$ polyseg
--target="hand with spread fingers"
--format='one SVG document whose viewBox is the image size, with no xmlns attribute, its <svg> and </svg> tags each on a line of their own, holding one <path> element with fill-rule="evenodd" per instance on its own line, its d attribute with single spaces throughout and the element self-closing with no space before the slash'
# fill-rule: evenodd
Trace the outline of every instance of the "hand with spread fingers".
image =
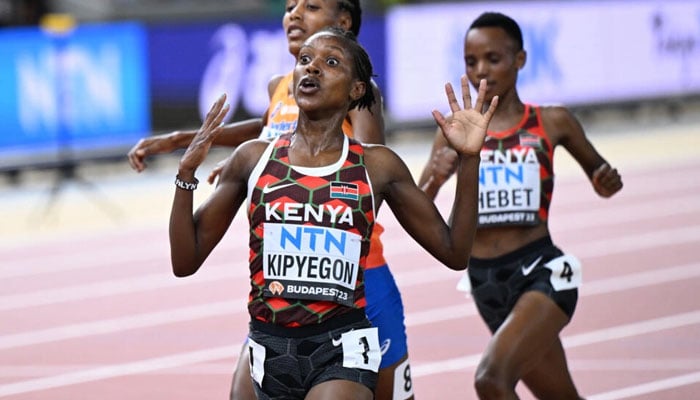
<svg viewBox="0 0 700 400">
<path fill-rule="evenodd" d="M 478 155 L 483 145 L 489 123 L 495 112 L 498 102 L 498 96 L 494 97 L 487 110 L 483 112 L 486 87 L 486 81 L 482 80 L 479 86 L 477 98 L 473 108 L 472 104 L 468 79 L 464 74 L 461 79 L 461 86 L 464 108 L 460 107 L 451 84 L 447 82 L 445 89 L 452 114 L 448 120 L 437 110 L 433 110 L 433 116 L 449 144 L 462 155 Z"/>
<path fill-rule="evenodd" d="M 227 113 L 230 105 L 226 103 L 226 96 L 225 94 L 216 100 L 207 114 L 203 123 L 195 135 L 195 136 L 180 160 L 179 169 L 182 171 L 194 171 L 202 164 L 217 136 L 221 133 L 223 120 Z"/>
</svg>

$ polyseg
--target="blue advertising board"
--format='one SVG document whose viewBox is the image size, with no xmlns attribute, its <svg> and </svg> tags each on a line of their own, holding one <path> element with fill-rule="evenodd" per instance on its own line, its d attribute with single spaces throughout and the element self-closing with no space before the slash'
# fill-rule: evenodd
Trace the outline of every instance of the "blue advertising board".
<svg viewBox="0 0 700 400">
<path fill-rule="evenodd" d="M 3 123 L 3 133 L 0 137 L 0 166 L 8 168 L 15 164 L 29 165 L 34 158 L 51 159 L 70 151 L 71 157 L 79 159 L 94 151 L 101 151 L 133 143 L 150 131 L 150 104 L 147 68 L 146 29 L 135 23 L 81 25 L 62 35 L 49 33 L 37 28 L 0 29 L 0 119 Z"/>
<path fill-rule="evenodd" d="M 152 100 L 155 106 L 172 106 L 197 108 L 200 119 L 222 93 L 226 93 L 232 109 L 226 121 L 231 120 L 233 114 L 252 116 L 261 116 L 269 103 L 267 85 L 273 75 L 286 73 L 292 69 L 295 60 L 288 51 L 286 37 L 279 19 L 186 23 L 163 23 L 149 26 L 149 56 Z M 363 44 L 372 59 L 378 85 L 382 88 L 384 83 L 385 60 L 384 19 L 378 16 L 366 16 L 363 20 L 359 41 Z M 154 129 L 158 128 L 160 121 L 154 120 Z M 194 125 L 200 121 L 191 121 Z"/>
</svg>

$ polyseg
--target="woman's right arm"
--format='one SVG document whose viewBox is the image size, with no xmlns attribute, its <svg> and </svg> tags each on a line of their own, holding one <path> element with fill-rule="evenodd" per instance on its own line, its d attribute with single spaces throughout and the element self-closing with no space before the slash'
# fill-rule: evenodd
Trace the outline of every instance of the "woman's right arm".
<svg viewBox="0 0 700 400">
<path fill-rule="evenodd" d="M 153 136 L 141 139 L 135 146 L 131 148 L 127 155 L 131 167 L 139 173 L 146 169 L 147 165 L 145 161 L 147 157 L 152 155 L 168 153 L 178 149 L 183 149 L 188 147 L 197 132 L 196 130 L 190 130 L 186 131 L 175 131 L 171 133 Z M 257 137 L 262 129 L 262 118 L 253 118 L 248 120 L 228 124 L 223 126 L 221 133 L 213 144 L 219 146 L 235 147 L 246 141 Z"/>
<path fill-rule="evenodd" d="M 197 185 L 196 171 L 206 158 L 212 145 L 222 130 L 221 123 L 229 107 L 225 103 L 226 97 L 222 96 L 214 104 L 180 160 L 177 177 L 181 181 L 191 185 L 177 184 L 170 213 L 169 233 L 172 269 L 175 276 L 187 276 L 196 272 L 223 236 L 245 198 L 248 176 L 268 143 L 263 141 L 249 141 L 238 147 L 224 167 L 219 184 L 212 195 L 193 213 L 193 191 Z"/>
<path fill-rule="evenodd" d="M 437 128 L 434 139 L 429 158 L 425 165 L 418 182 L 418 186 L 433 200 L 435 199 L 439 190 L 450 177 L 455 173 L 459 158 L 457 152 L 451 148 L 444 136 L 441 129 Z"/>
<path fill-rule="evenodd" d="M 127 155 L 130 166 L 139 173 L 148 167 L 145 161 L 148 156 L 160 154 L 169 153 L 175 150 L 188 148 L 198 130 L 187 130 L 185 131 L 175 131 L 171 133 L 153 136 L 141 139 L 130 150 Z M 236 147 L 248 140 L 259 137 L 260 133 L 267 122 L 267 110 L 262 118 L 254 118 L 229 124 L 223 126 L 221 132 L 212 144 L 217 146 Z M 268 83 L 268 94 L 271 99 L 276 88 L 283 77 L 281 74 L 272 77 Z M 217 173 L 210 180 L 214 179 Z"/>
</svg>

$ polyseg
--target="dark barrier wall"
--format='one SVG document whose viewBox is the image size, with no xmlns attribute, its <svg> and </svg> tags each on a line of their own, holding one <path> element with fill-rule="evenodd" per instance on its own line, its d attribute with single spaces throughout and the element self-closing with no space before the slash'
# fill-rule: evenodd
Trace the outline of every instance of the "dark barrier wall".
<svg viewBox="0 0 700 400">
<path fill-rule="evenodd" d="M 147 72 L 146 31 L 142 26 L 132 23 L 82 25 L 64 35 L 49 34 L 37 28 L 0 29 L 0 119 L 3 128 L 0 137 L 0 167 L 5 169 L 17 166 L 31 166 L 35 164 L 60 162 L 66 158 L 86 158 L 128 144 L 148 133 L 151 129 L 149 107 L 150 103 Z"/>
<path fill-rule="evenodd" d="M 152 133 L 199 126 L 202 114 L 221 93 L 226 92 L 233 107 L 228 120 L 261 116 L 268 103 L 267 83 L 273 75 L 291 71 L 295 60 L 289 53 L 280 18 L 254 21 L 218 21 L 202 23 L 176 23 L 145 25 L 134 23 L 88 24 L 79 26 L 67 36 L 50 35 L 36 28 L 0 29 L 0 120 L 4 124 L 0 140 L 0 170 L 34 167 L 50 167 L 64 162 L 109 156 L 120 157 L 139 139 Z M 381 17 L 365 16 L 359 39 L 372 57 L 378 84 L 383 87 L 385 80 L 385 46 L 384 23 Z"/>
<path fill-rule="evenodd" d="M 185 24 L 181 23 L 158 24 L 149 26 L 149 70 L 153 103 L 153 125 L 155 131 L 183 128 L 197 125 L 210 104 L 225 91 L 233 107 L 228 120 L 262 115 L 269 102 L 267 84 L 272 75 L 289 72 L 293 67 L 294 59 L 288 50 L 286 39 L 279 19 L 254 21 L 229 21 Z M 377 75 L 376 81 L 382 88 L 385 81 L 385 45 L 384 22 L 382 17 L 365 16 L 359 39 L 370 55 Z"/>
</svg>

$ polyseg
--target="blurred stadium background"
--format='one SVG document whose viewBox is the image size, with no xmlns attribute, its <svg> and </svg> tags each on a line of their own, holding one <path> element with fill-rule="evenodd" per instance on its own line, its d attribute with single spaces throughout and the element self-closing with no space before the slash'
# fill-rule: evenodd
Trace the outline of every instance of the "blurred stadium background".
<svg viewBox="0 0 700 400">
<path fill-rule="evenodd" d="M 128 167 L 125 154 L 141 137 L 199 126 L 201 112 L 224 90 L 234 106 L 230 120 L 259 116 L 267 105 L 266 83 L 272 74 L 288 71 L 292 64 L 281 27 L 283 0 L 64 0 L 44 1 L 0 0 L 0 206 L 4 212 L 0 229 L 0 298 L 4 307 L 0 319 L 0 395 L 20 399 L 76 399 L 95 392 L 106 398 L 202 398 L 201 393 L 225 393 L 238 345 L 212 355 L 208 363 L 166 372 L 140 364 L 156 356 L 171 361 L 171 354 L 236 342 L 244 337 L 243 303 L 244 269 L 231 268 L 230 254 L 243 252 L 245 238 L 234 228 L 215 258 L 193 278 L 179 281 L 170 274 L 167 245 L 167 223 L 179 153 L 151 158 L 148 169 L 139 176 Z M 588 399 L 688 399 L 697 397 L 700 365 L 697 304 L 698 190 L 700 183 L 700 2 L 679 0 L 413 1 L 365 1 L 361 41 L 370 52 L 385 99 L 388 144 L 401 154 L 417 177 L 427 156 L 434 129 L 429 110 L 444 107 L 443 82 L 457 82 L 463 71 L 462 38 L 469 22 L 484 10 L 502 11 L 515 17 L 523 28 L 529 60 L 519 79 L 519 90 L 525 102 L 567 104 L 581 120 L 595 146 L 623 174 L 624 192 L 607 202 L 596 198 L 578 167 L 563 150 L 556 154 L 559 191 L 553 204 L 552 231 L 564 246 L 591 263 L 586 272 L 593 282 L 567 334 L 605 339 L 636 313 L 647 319 L 678 315 L 687 328 L 676 337 L 659 323 L 659 338 L 630 333 L 638 342 L 612 341 L 569 353 L 585 393 L 602 393 L 634 385 L 649 397 L 634 397 L 630 392 L 593 396 Z M 422 399 L 458 398 L 447 394 L 457 381 L 469 386 L 469 365 L 445 365 L 432 358 L 475 360 L 488 335 L 481 321 L 465 322 L 472 305 L 453 292 L 455 277 L 440 269 L 422 268 L 432 261 L 403 236 L 396 222 L 385 234 L 385 246 L 406 301 L 412 358 Z M 440 325 L 445 344 L 456 343 L 447 356 L 434 355 L 436 331 L 425 317 L 446 315 L 457 325 Z M 200 181 L 230 150 L 216 148 L 200 171 Z M 610 278 L 619 297 L 594 296 L 604 278 Z M 204 312 L 179 320 L 182 308 L 196 303 Z M 650 386 L 645 382 L 691 372 L 682 379 Z M 203 201 L 213 188 L 203 184 L 195 193 L 195 202 Z M 624 291 L 646 278 L 633 298 Z M 679 290 L 662 284 L 675 279 L 687 285 Z M 443 190 L 438 205 L 449 205 L 450 190 Z M 605 370 L 617 356 L 624 366 Z M 156 310 L 173 318 L 150 317 Z M 389 210 L 380 216 L 391 225 Z M 637 276 L 626 270 L 647 269 Z M 44 19 L 48 15 L 71 16 L 66 18 Z M 418 289 L 418 283 L 437 286 Z"/>
<path fill-rule="evenodd" d="M 124 152 L 142 136 L 198 126 L 202 111 L 224 90 L 234 106 L 229 120 L 261 115 L 267 103 L 266 84 L 271 75 L 288 70 L 292 63 L 280 25 L 284 2 L 280 0 L 91 0 L 0 0 L 0 116 L 5 128 L 0 140 L 0 168 L 9 183 L 20 183 L 26 171 L 60 170 L 64 176 L 74 176 L 75 168 L 96 162 L 123 162 Z M 519 79 L 521 98 L 534 103 L 563 103 L 571 107 L 587 125 L 605 118 L 606 123 L 622 122 L 665 123 L 696 113 L 700 99 L 700 5 L 689 1 L 540 1 L 452 2 L 393 0 L 363 1 L 364 13 L 360 39 L 371 54 L 384 96 L 389 137 L 398 137 L 397 132 L 431 130 L 430 109 L 442 107 L 442 88 L 445 81 L 457 82 L 462 71 L 461 42 L 468 23 L 483 10 L 500 10 L 514 16 L 523 27 L 529 60 Z M 65 28 L 66 20 L 46 16 L 69 16 L 76 25 Z"/>
</svg>

